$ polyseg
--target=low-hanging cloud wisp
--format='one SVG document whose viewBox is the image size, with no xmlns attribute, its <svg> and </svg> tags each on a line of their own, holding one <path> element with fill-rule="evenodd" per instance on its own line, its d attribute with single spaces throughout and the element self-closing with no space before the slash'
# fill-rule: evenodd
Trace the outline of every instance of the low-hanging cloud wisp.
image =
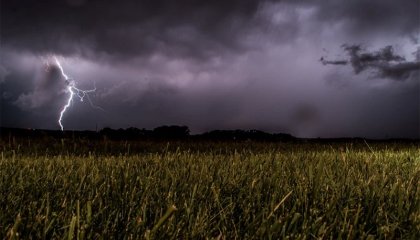
<svg viewBox="0 0 420 240">
<path fill-rule="evenodd" d="M 420 60 L 418 56 L 412 61 L 408 61 L 402 56 L 395 54 L 392 46 L 386 46 L 377 51 L 372 52 L 364 51 L 360 45 L 350 45 L 344 44 L 342 47 L 349 57 L 349 60 L 328 60 L 324 57 L 321 57 L 320 62 L 324 65 L 351 65 L 355 74 L 358 74 L 367 70 L 374 70 L 376 77 L 394 79 L 392 80 L 402 81 L 408 79 L 413 72 L 420 70 Z"/>
</svg>

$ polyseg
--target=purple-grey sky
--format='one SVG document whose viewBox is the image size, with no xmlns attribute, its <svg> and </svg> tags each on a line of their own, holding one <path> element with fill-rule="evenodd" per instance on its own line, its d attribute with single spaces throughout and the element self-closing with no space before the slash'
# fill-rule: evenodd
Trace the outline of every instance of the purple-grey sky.
<svg viewBox="0 0 420 240">
<path fill-rule="evenodd" d="M 97 91 L 90 95 L 92 102 L 105 110 L 93 109 L 87 101 L 81 102 L 75 99 L 63 118 L 64 129 L 92 129 L 106 127 L 118 128 L 135 127 L 153 128 L 162 125 L 187 125 L 195 133 L 216 129 L 256 129 L 272 132 L 286 132 L 301 137 L 399 137 L 420 138 L 420 2 L 416 0 L 353 0 L 282 0 L 231 0 L 219 1 L 185 0 L 170 1 L 166 0 L 115 1 L 105 0 L 16 0 L 1 2 L 0 55 L 0 126 L 13 127 L 59 129 L 58 121 L 59 113 L 68 98 L 65 80 L 52 60 L 53 55 L 58 57 L 66 73 L 76 81 L 79 88 L 89 89 L 96 85 Z"/>
</svg>

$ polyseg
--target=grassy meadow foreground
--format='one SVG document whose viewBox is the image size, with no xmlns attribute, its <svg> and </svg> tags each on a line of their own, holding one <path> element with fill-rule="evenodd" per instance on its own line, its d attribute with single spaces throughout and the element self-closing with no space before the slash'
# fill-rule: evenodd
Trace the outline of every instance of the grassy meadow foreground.
<svg viewBox="0 0 420 240">
<path fill-rule="evenodd" d="M 390 239 L 394 238 L 419 239 L 420 225 L 420 151 L 417 143 L 321 143 L 299 142 L 277 143 L 237 142 L 125 142 L 72 140 L 68 139 L 40 142 L 24 139 L 20 141 L 10 140 L 1 141 L 0 172 L 0 238 L 41 239 L 59 238 L 76 239 L 212 239 L 280 239 L 284 238 L 299 239 Z"/>
</svg>

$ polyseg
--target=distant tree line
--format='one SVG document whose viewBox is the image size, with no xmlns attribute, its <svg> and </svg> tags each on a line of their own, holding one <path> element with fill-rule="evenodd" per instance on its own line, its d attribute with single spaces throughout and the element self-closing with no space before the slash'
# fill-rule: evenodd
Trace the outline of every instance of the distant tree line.
<svg viewBox="0 0 420 240">
<path fill-rule="evenodd" d="M 279 133 L 274 134 L 268 133 L 258 130 L 214 130 L 212 131 L 194 135 L 190 135 L 190 129 L 186 126 L 176 126 L 164 126 L 158 127 L 152 130 L 134 128 L 132 127 L 125 129 L 114 130 L 109 128 L 105 128 L 100 131 L 100 134 L 108 137 L 112 139 L 125 139 L 129 140 L 140 139 L 189 139 L 212 140 L 236 140 L 241 141 L 248 140 L 269 141 L 290 140 L 295 139 L 291 134 Z"/>
<path fill-rule="evenodd" d="M 29 129 L 7 128 L 0 128 L 0 137 L 3 138 L 12 136 L 21 137 L 44 137 L 48 136 L 53 137 L 64 137 L 68 138 L 75 137 L 79 138 L 100 139 L 105 138 L 111 140 L 188 140 L 186 139 L 195 140 L 230 141 L 245 141 L 249 140 L 262 141 L 281 141 L 294 140 L 296 138 L 289 134 L 281 133 L 269 133 L 258 130 L 215 130 L 199 134 L 191 135 L 189 127 L 172 125 L 173 126 L 161 126 L 151 130 L 142 128 L 142 129 L 131 127 L 124 129 L 114 129 L 106 127 L 97 132 L 93 131 L 69 131 L 47 130 Z"/>
<path fill-rule="evenodd" d="M 161 126 L 151 130 L 143 128 L 142 129 L 131 127 L 124 129 L 114 129 L 106 127 L 98 131 L 80 131 L 66 130 L 64 131 L 56 130 L 29 129 L 0 127 L 0 140 L 8 142 L 12 141 L 16 138 L 39 139 L 49 138 L 58 139 L 81 139 L 102 140 L 106 139 L 116 141 L 154 140 L 158 141 L 175 140 L 180 140 L 229 141 L 260 141 L 271 142 L 294 141 L 305 141 L 331 143 L 334 142 L 360 142 L 366 145 L 366 140 L 378 142 L 378 141 L 397 142 L 413 142 L 418 144 L 419 139 L 369 139 L 356 137 L 354 138 L 314 138 L 310 139 L 302 138 L 298 138 L 286 133 L 269 133 L 258 130 L 214 130 L 199 134 L 191 134 L 190 129 L 186 126 L 181 126 L 173 125 L 171 126 Z"/>
<path fill-rule="evenodd" d="M 125 129 L 119 129 L 115 130 L 107 127 L 99 131 L 98 133 L 111 139 L 123 139 L 127 140 L 146 139 L 154 138 L 155 139 L 184 139 L 190 137 L 190 129 L 186 126 L 176 126 L 162 126 L 152 129 L 154 130 L 140 129 L 132 127 Z"/>
</svg>

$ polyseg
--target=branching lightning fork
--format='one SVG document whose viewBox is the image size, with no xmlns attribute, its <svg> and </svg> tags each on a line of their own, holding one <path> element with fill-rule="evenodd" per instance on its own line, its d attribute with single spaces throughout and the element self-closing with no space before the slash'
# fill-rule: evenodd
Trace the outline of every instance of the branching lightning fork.
<svg viewBox="0 0 420 240">
<path fill-rule="evenodd" d="M 65 73 L 61 64 L 57 58 L 58 57 L 54 57 L 55 61 L 57 65 L 60 70 L 61 74 L 65 79 L 67 84 L 67 90 L 69 93 L 69 97 L 66 104 L 63 107 L 60 113 L 58 124 L 63 132 L 64 128 L 62 122 L 63 115 L 70 106 L 73 100 L 74 96 L 78 97 L 80 101 L 82 101 L 83 102 L 85 97 L 87 98 L 91 106 L 95 108 L 103 110 L 103 109 L 97 106 L 93 105 L 92 101 L 90 100 L 89 93 L 95 92 L 96 91 L 96 87 L 95 85 L 93 89 L 87 90 L 83 90 L 76 87 L 76 82 Z"/>
</svg>

